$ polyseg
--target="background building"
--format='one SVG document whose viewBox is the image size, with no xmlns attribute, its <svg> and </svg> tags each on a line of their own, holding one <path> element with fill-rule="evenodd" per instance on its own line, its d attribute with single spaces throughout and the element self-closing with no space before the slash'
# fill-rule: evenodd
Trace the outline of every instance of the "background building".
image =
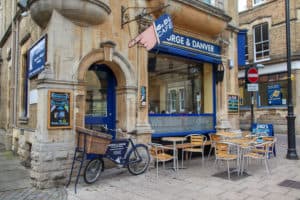
<svg viewBox="0 0 300 200">
<path fill-rule="evenodd" d="M 216 132 L 217 128 L 239 128 L 238 89 L 238 69 L 237 44 L 238 24 L 237 1 L 163 0 L 37 0 L 29 0 L 24 8 L 20 3 L 27 1 L 1 0 L 0 25 L 1 29 L 0 98 L 1 113 L 0 117 L 1 141 L 5 141 L 7 148 L 16 151 L 27 166 L 31 167 L 31 177 L 35 186 L 42 188 L 65 183 L 69 171 L 75 143 L 75 127 L 80 126 L 95 129 L 105 126 L 111 129 L 121 128 L 129 131 L 136 130 L 136 141 L 147 142 L 153 137 L 160 137 L 166 135 L 182 135 L 194 132 L 207 133 Z M 149 53 L 140 45 L 128 49 L 128 43 L 146 28 L 151 22 L 164 13 L 171 14 L 174 26 L 174 33 Z M 110 132 L 114 137 L 118 137 L 114 130 Z"/>
<path fill-rule="evenodd" d="M 269 123 L 274 124 L 275 133 L 287 133 L 287 77 L 286 54 L 286 34 L 285 11 L 285 0 L 248 0 L 246 9 L 239 13 L 240 21 L 240 28 L 248 30 L 247 34 L 246 57 L 248 66 L 253 66 L 259 63 L 264 65 L 264 68 L 259 69 L 259 90 L 255 95 L 255 120 L 259 123 Z M 293 88 L 293 100 L 296 118 L 295 124 L 296 130 L 296 134 L 300 132 L 300 116 L 299 118 L 300 108 L 299 101 L 300 93 L 298 87 L 300 79 L 299 75 L 300 63 L 300 23 L 299 19 L 300 15 L 300 2 L 296 0 L 290 0 L 291 50 L 291 57 Z M 250 124 L 250 94 L 245 87 L 245 72 L 242 67 L 239 73 L 240 103 L 241 128 L 248 129 Z"/>
</svg>

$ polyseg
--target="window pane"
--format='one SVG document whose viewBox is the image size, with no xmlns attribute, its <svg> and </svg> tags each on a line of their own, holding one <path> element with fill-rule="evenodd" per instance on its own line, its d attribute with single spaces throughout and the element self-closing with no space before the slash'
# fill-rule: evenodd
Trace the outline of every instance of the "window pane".
<svg viewBox="0 0 300 200">
<path fill-rule="evenodd" d="M 262 25 L 262 29 L 263 39 L 264 41 L 268 40 L 268 24 L 266 23 Z"/>
<path fill-rule="evenodd" d="M 167 55 L 161 53 L 157 55 L 151 54 L 150 53 L 149 57 L 156 56 L 156 63 L 154 69 L 148 70 L 149 76 L 149 113 L 186 113 L 202 113 L 204 108 L 203 103 L 203 72 L 203 63 L 193 61 L 189 60 L 179 57 Z"/>
<path fill-rule="evenodd" d="M 257 26 L 255 29 L 255 43 L 260 42 L 262 40 L 261 33 L 261 26 Z"/>
<path fill-rule="evenodd" d="M 257 53 L 262 51 L 263 49 L 262 44 L 256 44 L 256 51 Z"/>
</svg>

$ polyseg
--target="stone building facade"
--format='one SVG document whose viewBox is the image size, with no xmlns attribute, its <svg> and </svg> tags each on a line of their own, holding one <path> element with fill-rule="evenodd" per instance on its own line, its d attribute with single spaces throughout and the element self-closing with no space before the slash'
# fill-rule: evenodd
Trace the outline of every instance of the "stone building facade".
<svg viewBox="0 0 300 200">
<path fill-rule="evenodd" d="M 237 35 L 239 31 L 238 24 L 237 1 L 159 0 L 29 0 L 26 7 L 16 3 L 20 1 L 1 0 L 0 21 L 0 47 L 1 51 L 0 74 L 0 136 L 1 141 L 5 141 L 6 147 L 15 151 L 19 154 L 24 164 L 31 168 L 31 177 L 35 186 L 41 188 L 51 187 L 58 184 L 65 184 L 75 147 L 76 125 L 96 130 L 104 126 L 108 127 L 113 137 L 118 137 L 114 129 L 136 130 L 135 138 L 137 142 L 149 142 L 153 136 L 177 135 L 198 132 L 205 134 L 217 131 L 217 128 L 228 128 L 239 129 L 239 117 L 237 107 L 229 107 L 229 99 L 234 102 L 234 97 L 238 96 Z M 172 17 L 175 33 L 166 41 L 149 52 L 140 45 L 129 49 L 127 44 L 155 19 L 167 12 Z M 171 132 L 167 130 L 174 127 Z"/>
<path fill-rule="evenodd" d="M 286 35 L 285 0 L 263 0 L 257 1 L 247 0 L 247 6 L 243 11 L 239 13 L 240 24 L 240 28 L 247 30 L 248 45 L 246 46 L 248 66 L 252 66 L 263 63 L 264 67 L 259 69 L 259 92 L 255 94 L 254 118 L 257 123 L 269 123 L 274 125 L 275 133 L 282 133 L 286 134 L 287 130 L 287 81 L 286 48 Z M 296 116 L 295 126 L 297 135 L 300 131 L 300 121 L 299 114 L 300 108 L 299 101 L 300 95 L 298 87 L 300 79 L 299 75 L 300 63 L 300 23 L 299 19 L 300 15 L 300 2 L 296 0 L 290 0 L 290 28 L 291 32 L 290 36 L 291 44 L 291 64 L 292 72 L 293 98 L 294 112 Z M 244 130 L 249 128 L 251 115 L 249 107 L 250 103 L 250 93 L 245 90 L 245 69 L 241 68 L 239 75 L 239 83 L 241 100 L 241 110 L 240 114 L 241 120 L 241 126 Z M 276 98 L 272 93 L 277 93 Z"/>
</svg>

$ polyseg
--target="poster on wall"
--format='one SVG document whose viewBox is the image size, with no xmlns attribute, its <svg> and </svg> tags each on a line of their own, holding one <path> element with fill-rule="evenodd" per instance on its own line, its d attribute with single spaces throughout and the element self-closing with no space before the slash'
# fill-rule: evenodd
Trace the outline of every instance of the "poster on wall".
<svg viewBox="0 0 300 200">
<path fill-rule="evenodd" d="M 47 35 L 45 35 L 32 46 L 28 51 L 28 78 L 31 78 L 39 73 L 44 70 L 46 61 L 48 59 L 46 58 L 47 52 Z"/>
<path fill-rule="evenodd" d="M 141 97 L 140 98 L 141 106 L 145 106 L 146 104 L 146 87 L 145 86 L 141 86 L 141 95 L 140 93 Z"/>
<path fill-rule="evenodd" d="M 49 91 L 48 94 L 48 129 L 68 128 L 72 128 L 72 99 L 71 92 L 59 91 Z"/>
<path fill-rule="evenodd" d="M 281 88 L 280 84 L 275 84 L 273 85 L 269 85 L 267 86 L 268 100 L 268 105 L 282 105 L 282 97 Z"/>
<path fill-rule="evenodd" d="M 239 111 L 239 96 L 237 95 L 228 95 L 228 113 L 231 114 L 238 113 Z"/>
</svg>

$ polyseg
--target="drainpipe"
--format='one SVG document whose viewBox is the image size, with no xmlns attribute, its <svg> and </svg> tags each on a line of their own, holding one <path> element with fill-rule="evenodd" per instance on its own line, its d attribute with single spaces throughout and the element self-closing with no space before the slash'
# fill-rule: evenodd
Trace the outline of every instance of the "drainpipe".
<svg viewBox="0 0 300 200">
<path fill-rule="evenodd" d="M 20 16 L 17 12 L 17 5 L 15 1 L 12 1 L 12 13 L 14 13 L 12 17 L 12 66 L 12 82 L 14 86 L 12 87 L 13 91 L 13 95 L 12 116 L 12 122 L 13 128 L 17 127 L 17 108 L 18 92 L 19 84 L 18 86 L 19 68 L 19 30 Z"/>
</svg>

